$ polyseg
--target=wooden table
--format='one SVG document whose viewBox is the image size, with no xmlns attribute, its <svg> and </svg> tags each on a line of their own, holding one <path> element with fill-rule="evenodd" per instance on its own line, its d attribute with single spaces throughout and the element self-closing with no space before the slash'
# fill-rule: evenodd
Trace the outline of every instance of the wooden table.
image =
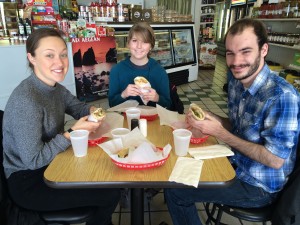
<svg viewBox="0 0 300 225">
<path fill-rule="evenodd" d="M 132 211 L 131 218 L 131 224 L 140 225 L 144 224 L 143 196 L 144 188 L 164 188 L 189 187 L 182 184 L 167 181 L 170 175 L 177 159 L 172 147 L 172 150 L 169 158 L 164 165 L 156 168 L 141 170 L 128 170 L 119 168 L 112 162 L 110 158 L 99 146 L 94 147 L 89 147 L 87 156 L 80 158 L 75 157 L 71 147 L 64 152 L 57 155 L 47 168 L 44 174 L 44 179 L 47 185 L 54 188 L 131 188 L 132 192 L 131 201 Z M 226 157 L 204 160 L 204 162 L 198 187 L 221 186 L 228 185 L 235 177 L 235 172 L 231 165 Z M 160 126 L 159 119 L 148 122 L 148 134 L 147 138 L 158 147 L 162 147 L 169 143 L 173 146 L 173 142 L 172 129 L 167 126 Z M 199 145 L 204 146 L 216 144 L 217 142 L 214 137 L 209 137 L 207 141 Z M 124 127 L 127 127 L 127 122 L 124 120 Z M 200 146 L 190 144 L 190 147 Z"/>
</svg>

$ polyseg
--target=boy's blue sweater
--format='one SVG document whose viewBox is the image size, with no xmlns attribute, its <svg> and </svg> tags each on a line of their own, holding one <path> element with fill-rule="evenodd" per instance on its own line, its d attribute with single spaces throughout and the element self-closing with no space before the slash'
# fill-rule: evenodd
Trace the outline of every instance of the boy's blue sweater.
<svg viewBox="0 0 300 225">
<path fill-rule="evenodd" d="M 163 107 L 170 108 L 171 104 L 170 92 L 169 83 L 169 79 L 167 74 L 164 68 L 154 59 L 150 58 L 147 64 L 143 66 L 137 66 L 132 63 L 128 56 L 126 59 L 120 62 L 113 67 L 110 72 L 110 77 L 108 98 L 110 107 L 112 107 L 122 103 L 128 100 L 137 100 L 141 106 L 143 103 L 139 96 L 131 96 L 125 99 L 121 98 L 121 93 L 127 88 L 128 84 L 134 84 L 134 78 L 138 76 L 142 76 L 146 78 L 150 83 L 152 88 L 156 90 L 156 91 L 159 96 L 159 100 L 157 103 L 158 104 Z M 156 102 L 150 102 L 146 105 L 151 106 L 156 106 Z"/>
</svg>

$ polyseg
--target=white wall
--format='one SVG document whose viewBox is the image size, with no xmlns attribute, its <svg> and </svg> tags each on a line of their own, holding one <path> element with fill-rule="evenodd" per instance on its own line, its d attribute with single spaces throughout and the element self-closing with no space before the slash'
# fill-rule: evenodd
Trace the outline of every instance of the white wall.
<svg viewBox="0 0 300 225">
<path fill-rule="evenodd" d="M 0 110 L 4 110 L 8 99 L 11 93 L 17 85 L 31 74 L 31 70 L 28 66 L 28 63 L 26 53 L 26 49 L 25 45 L 13 45 L 11 46 L 0 46 L 0 64 L 1 72 L 0 95 Z M 72 94 L 76 96 L 75 80 L 74 73 L 73 61 L 73 57 L 69 57 L 69 69 L 65 79 L 62 83 L 67 89 L 71 91 Z M 69 56 L 72 56 L 72 52 L 71 43 L 68 43 L 68 52 Z M 7 56 L 14 56 L 10 57 Z"/>
</svg>

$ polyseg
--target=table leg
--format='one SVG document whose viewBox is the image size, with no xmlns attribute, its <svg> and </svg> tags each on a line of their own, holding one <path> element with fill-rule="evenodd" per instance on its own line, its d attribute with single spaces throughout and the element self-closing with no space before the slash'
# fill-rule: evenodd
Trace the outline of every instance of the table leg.
<svg viewBox="0 0 300 225">
<path fill-rule="evenodd" d="M 144 188 L 132 188 L 131 191 L 131 225 L 143 225 L 144 223 Z"/>
</svg>

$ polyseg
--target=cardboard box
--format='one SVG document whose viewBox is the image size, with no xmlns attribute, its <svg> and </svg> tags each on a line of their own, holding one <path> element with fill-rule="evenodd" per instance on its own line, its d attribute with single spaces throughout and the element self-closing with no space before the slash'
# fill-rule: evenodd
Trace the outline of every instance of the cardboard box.
<svg viewBox="0 0 300 225">
<path fill-rule="evenodd" d="M 132 8 L 131 11 L 131 20 L 135 22 L 141 21 L 150 22 L 152 21 L 152 10 L 150 9 L 146 9 Z"/>
<path fill-rule="evenodd" d="M 135 22 L 143 21 L 142 20 L 143 15 L 143 11 L 142 9 L 132 8 L 131 11 L 131 20 Z"/>
<path fill-rule="evenodd" d="M 143 9 L 143 13 L 142 11 L 143 15 L 143 21 L 147 22 L 151 22 L 152 20 L 152 10 L 150 9 Z"/>
</svg>

